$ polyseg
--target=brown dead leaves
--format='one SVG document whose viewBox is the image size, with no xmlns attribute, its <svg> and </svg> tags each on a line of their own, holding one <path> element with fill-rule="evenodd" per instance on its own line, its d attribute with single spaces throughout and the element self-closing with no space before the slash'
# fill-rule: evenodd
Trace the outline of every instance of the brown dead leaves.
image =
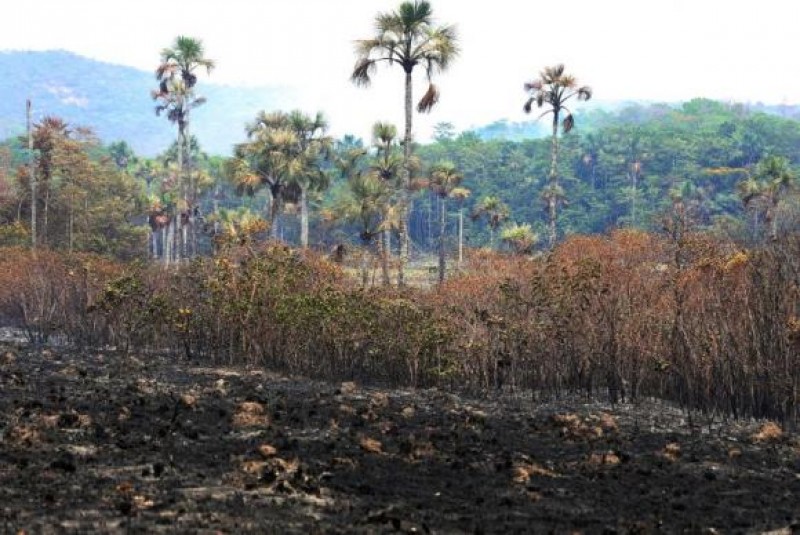
<svg viewBox="0 0 800 535">
<path fill-rule="evenodd" d="M 754 433 L 751 437 L 751 440 L 755 443 L 763 443 L 774 442 L 778 440 L 783 436 L 783 432 L 780 426 L 773 422 L 767 422 L 760 427 L 758 432 Z"/>
<path fill-rule="evenodd" d="M 587 460 L 587 464 L 592 467 L 599 468 L 611 467 L 619 465 L 621 461 L 620 457 L 615 452 L 609 451 L 608 452 L 592 453 L 589 456 Z"/>
<path fill-rule="evenodd" d="M 269 444 L 261 444 L 257 449 L 258 453 L 265 458 L 269 458 L 277 455 L 277 448 Z"/>
<path fill-rule="evenodd" d="M 382 447 L 383 447 L 381 442 L 375 439 L 370 438 L 365 436 L 360 438 L 359 444 L 362 449 L 367 452 L 375 454 L 383 454 Z"/>
<path fill-rule="evenodd" d="M 32 446 L 41 442 L 41 435 L 37 428 L 31 425 L 16 425 L 11 427 L 10 427 L 6 434 L 6 440 L 10 443 L 17 446 Z"/>
<path fill-rule="evenodd" d="M 680 444 L 676 442 L 671 442 L 673 443 L 668 443 L 660 453 L 662 457 L 672 462 L 676 462 L 680 458 L 682 451 Z"/>
<path fill-rule="evenodd" d="M 550 417 L 550 421 L 558 428 L 563 436 L 570 440 L 589 440 L 598 439 L 604 436 L 604 434 L 618 432 L 618 425 L 615 418 L 611 415 L 605 412 L 597 414 L 590 414 L 582 418 L 576 413 L 555 414 Z"/>
<path fill-rule="evenodd" d="M 512 478 L 515 483 L 521 484 L 525 484 L 529 482 L 531 478 L 535 476 L 551 478 L 556 478 L 560 477 L 557 473 L 544 467 L 537 463 L 533 462 L 519 462 L 514 465 L 512 469 Z"/>
<path fill-rule="evenodd" d="M 269 419 L 265 407 L 261 403 L 255 402 L 242 402 L 237 407 L 232 419 L 232 425 L 235 427 L 248 427 L 269 426 Z"/>
</svg>

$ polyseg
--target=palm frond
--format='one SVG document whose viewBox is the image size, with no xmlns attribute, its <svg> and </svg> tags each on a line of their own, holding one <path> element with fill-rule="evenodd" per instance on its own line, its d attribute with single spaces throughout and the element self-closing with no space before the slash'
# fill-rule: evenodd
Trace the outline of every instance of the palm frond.
<svg viewBox="0 0 800 535">
<path fill-rule="evenodd" d="M 430 111 L 439 100 L 439 92 L 437 87 L 432 83 L 430 83 L 426 92 L 420 100 L 417 106 L 418 112 L 423 113 L 431 112 Z"/>
<path fill-rule="evenodd" d="M 368 87 L 371 82 L 371 75 L 374 71 L 376 66 L 374 60 L 367 58 L 360 58 L 357 62 L 351 75 L 351 81 L 356 85 L 360 87 Z"/>
<path fill-rule="evenodd" d="M 534 102 L 534 98 L 532 97 L 525 102 L 523 109 L 525 113 L 530 113 L 532 109 L 532 106 Z"/>
<path fill-rule="evenodd" d="M 571 131 L 574 126 L 574 118 L 572 114 L 567 114 L 564 118 L 562 122 L 562 128 L 564 133 L 567 133 Z"/>
</svg>

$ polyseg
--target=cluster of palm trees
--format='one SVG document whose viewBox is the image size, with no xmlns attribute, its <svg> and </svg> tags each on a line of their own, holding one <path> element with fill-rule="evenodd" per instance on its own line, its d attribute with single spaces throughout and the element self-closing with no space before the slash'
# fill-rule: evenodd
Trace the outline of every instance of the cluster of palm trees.
<svg viewBox="0 0 800 535">
<path fill-rule="evenodd" d="M 326 133 L 328 125 L 323 115 L 319 113 L 312 117 L 296 110 L 289 113 L 281 112 L 259 113 L 254 122 L 247 126 L 247 141 L 235 146 L 234 157 L 227 163 L 227 174 L 239 193 L 252 196 L 262 188 L 267 188 L 270 194 L 269 217 L 270 238 L 277 239 L 279 235 L 278 218 L 286 201 L 299 205 L 301 220 L 301 247 L 309 246 L 309 193 L 326 189 L 328 176 L 321 167 L 321 163 L 330 157 L 333 141 Z"/>
<path fill-rule="evenodd" d="M 161 62 L 156 70 L 158 87 L 150 93 L 157 104 L 155 110 L 158 115 L 164 114 L 170 122 L 177 126 L 177 167 L 178 197 L 172 205 L 154 207 L 151 211 L 151 224 L 155 236 L 160 228 L 163 232 L 162 258 L 166 265 L 188 255 L 189 237 L 188 230 L 192 230 L 192 254 L 196 254 L 197 217 L 199 213 L 197 202 L 197 186 L 190 170 L 192 161 L 188 161 L 190 115 L 193 110 L 205 103 L 206 99 L 196 93 L 197 70 L 205 69 L 209 74 L 215 65 L 213 60 L 206 58 L 202 41 L 180 35 L 171 46 L 161 51 Z"/>
<path fill-rule="evenodd" d="M 328 175 L 322 168 L 334 166 L 346 180 L 347 194 L 329 215 L 357 223 L 362 247 L 381 259 L 383 283 L 388 284 L 392 232 L 399 237 L 399 257 L 396 263 L 398 285 L 405 285 L 405 269 L 409 256 L 408 220 L 413 190 L 428 187 L 440 202 L 439 280 L 443 282 L 446 270 L 445 231 L 448 199 L 459 201 L 459 264 L 463 259 L 463 203 L 470 191 L 460 186 L 463 176 L 450 161 L 437 163 L 423 174 L 412 150 L 414 73 L 422 71 L 428 86 L 415 107 L 419 113 L 429 112 L 440 98 L 433 77 L 447 69 L 460 52 L 454 26 L 434 24 L 432 6 L 425 0 L 403 1 L 396 10 L 376 15 L 375 35 L 356 42 L 357 60 L 350 79 L 358 86 L 369 86 L 378 65 L 397 66 L 403 71 L 405 121 L 402 140 L 393 125 L 376 123 L 371 148 L 354 147 L 334 155 L 332 139 L 326 134 L 327 124 L 320 112 L 312 117 L 299 111 L 260 113 L 247 128 L 247 140 L 235 147 L 235 155 L 226 165 L 226 173 L 240 194 L 253 195 L 265 188 L 270 196 L 267 225 L 272 238 L 278 238 L 279 215 L 287 202 L 299 206 L 301 217 L 301 246 L 308 247 L 308 195 L 326 188 Z M 152 97 L 160 102 L 156 110 L 178 126 L 178 173 L 180 188 L 176 228 L 184 237 L 179 251 L 186 249 L 185 233 L 196 201 L 195 185 L 183 177 L 190 112 L 205 101 L 194 94 L 197 68 L 213 69 L 213 62 L 204 57 L 201 41 L 179 36 L 173 47 L 163 50 L 162 62 L 156 73 L 160 85 Z M 562 64 L 544 69 L 539 78 L 524 86 L 530 94 L 524 108 L 527 113 L 535 105 L 554 117 L 549 182 L 544 194 L 549 213 L 549 245 L 556 243 L 557 208 L 564 194 L 558 183 L 558 129 L 565 133 L 574 127 L 574 117 L 565 104 L 572 98 L 588 100 L 592 93 L 588 86 L 578 87 L 575 78 L 567 74 Z M 496 230 L 508 217 L 508 208 L 492 196 L 481 201 L 471 217 L 487 217 L 493 240 Z M 517 251 L 530 251 L 537 239 L 530 225 L 510 225 L 502 237 Z M 367 253 L 362 261 L 362 275 L 366 284 Z M 166 224 L 176 226 L 176 217 L 162 217 Z M 189 214 L 187 225 L 181 224 L 183 214 Z"/>
</svg>

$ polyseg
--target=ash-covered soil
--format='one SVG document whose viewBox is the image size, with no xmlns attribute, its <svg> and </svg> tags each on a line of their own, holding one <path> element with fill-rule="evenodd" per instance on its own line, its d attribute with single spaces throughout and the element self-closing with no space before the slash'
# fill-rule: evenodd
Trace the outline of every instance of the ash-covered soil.
<svg viewBox="0 0 800 535">
<path fill-rule="evenodd" d="M 796 436 L 759 422 L 688 422 L 684 414 L 667 405 L 652 402 L 614 407 L 565 401 L 542 404 L 520 396 L 480 401 L 436 391 L 385 390 L 288 378 L 253 369 L 199 365 L 162 356 L 128 356 L 107 352 L 77 353 L 62 349 L 31 349 L 0 345 L 0 530 L 10 533 L 159 533 L 653 533 L 749 533 L 774 530 L 782 534 L 800 530 L 800 442 Z"/>
</svg>

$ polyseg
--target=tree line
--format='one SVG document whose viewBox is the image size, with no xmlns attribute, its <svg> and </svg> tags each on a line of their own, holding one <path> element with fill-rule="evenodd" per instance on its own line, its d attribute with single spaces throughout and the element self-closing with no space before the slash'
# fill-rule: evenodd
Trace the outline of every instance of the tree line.
<svg viewBox="0 0 800 535">
<path fill-rule="evenodd" d="M 581 84 L 561 65 L 548 66 L 521 87 L 521 112 L 534 112 L 551 120 L 549 137 L 522 141 L 484 140 L 475 132 L 455 133 L 450 125 L 439 124 L 435 141 L 424 146 L 413 142 L 414 76 L 420 72 L 428 85 L 416 105 L 416 112 L 429 112 L 440 98 L 434 77 L 445 72 L 460 53 L 455 26 L 435 24 L 430 3 L 417 0 L 376 16 L 374 34 L 357 42 L 351 80 L 366 87 L 380 65 L 403 71 L 405 120 L 401 131 L 394 125 L 375 123 L 371 140 L 331 138 L 324 114 L 277 110 L 257 112 L 230 158 L 208 157 L 190 132 L 193 110 L 207 102 L 198 92 L 199 72 L 212 73 L 215 63 L 207 57 L 201 40 L 183 36 L 163 50 L 156 70 L 155 111 L 176 126 L 176 142 L 155 159 L 137 157 L 123 140 L 104 147 L 87 130 L 48 116 L 32 127 L 31 150 L 19 138 L 4 142 L 1 207 L 4 243 L 112 253 L 128 257 L 146 255 L 165 264 L 212 252 L 227 243 L 244 243 L 264 237 L 327 249 L 342 242 L 358 246 L 362 281 L 366 282 L 372 260 L 380 264 L 382 282 L 390 283 L 390 266 L 396 270 L 397 284 L 404 285 L 410 249 L 438 254 L 439 281 L 444 280 L 448 256 L 463 264 L 464 245 L 506 248 L 521 255 L 551 248 L 567 235 L 605 232 L 626 227 L 660 230 L 662 215 L 678 202 L 692 206 L 695 225 L 744 240 L 775 239 L 793 223 L 795 167 L 800 130 L 796 121 L 748 111 L 745 107 L 697 99 L 681 106 L 630 106 L 615 113 L 572 110 L 571 103 L 592 98 L 592 88 Z M 42 230 L 38 245 L 33 234 L 38 225 Z"/>
</svg>

